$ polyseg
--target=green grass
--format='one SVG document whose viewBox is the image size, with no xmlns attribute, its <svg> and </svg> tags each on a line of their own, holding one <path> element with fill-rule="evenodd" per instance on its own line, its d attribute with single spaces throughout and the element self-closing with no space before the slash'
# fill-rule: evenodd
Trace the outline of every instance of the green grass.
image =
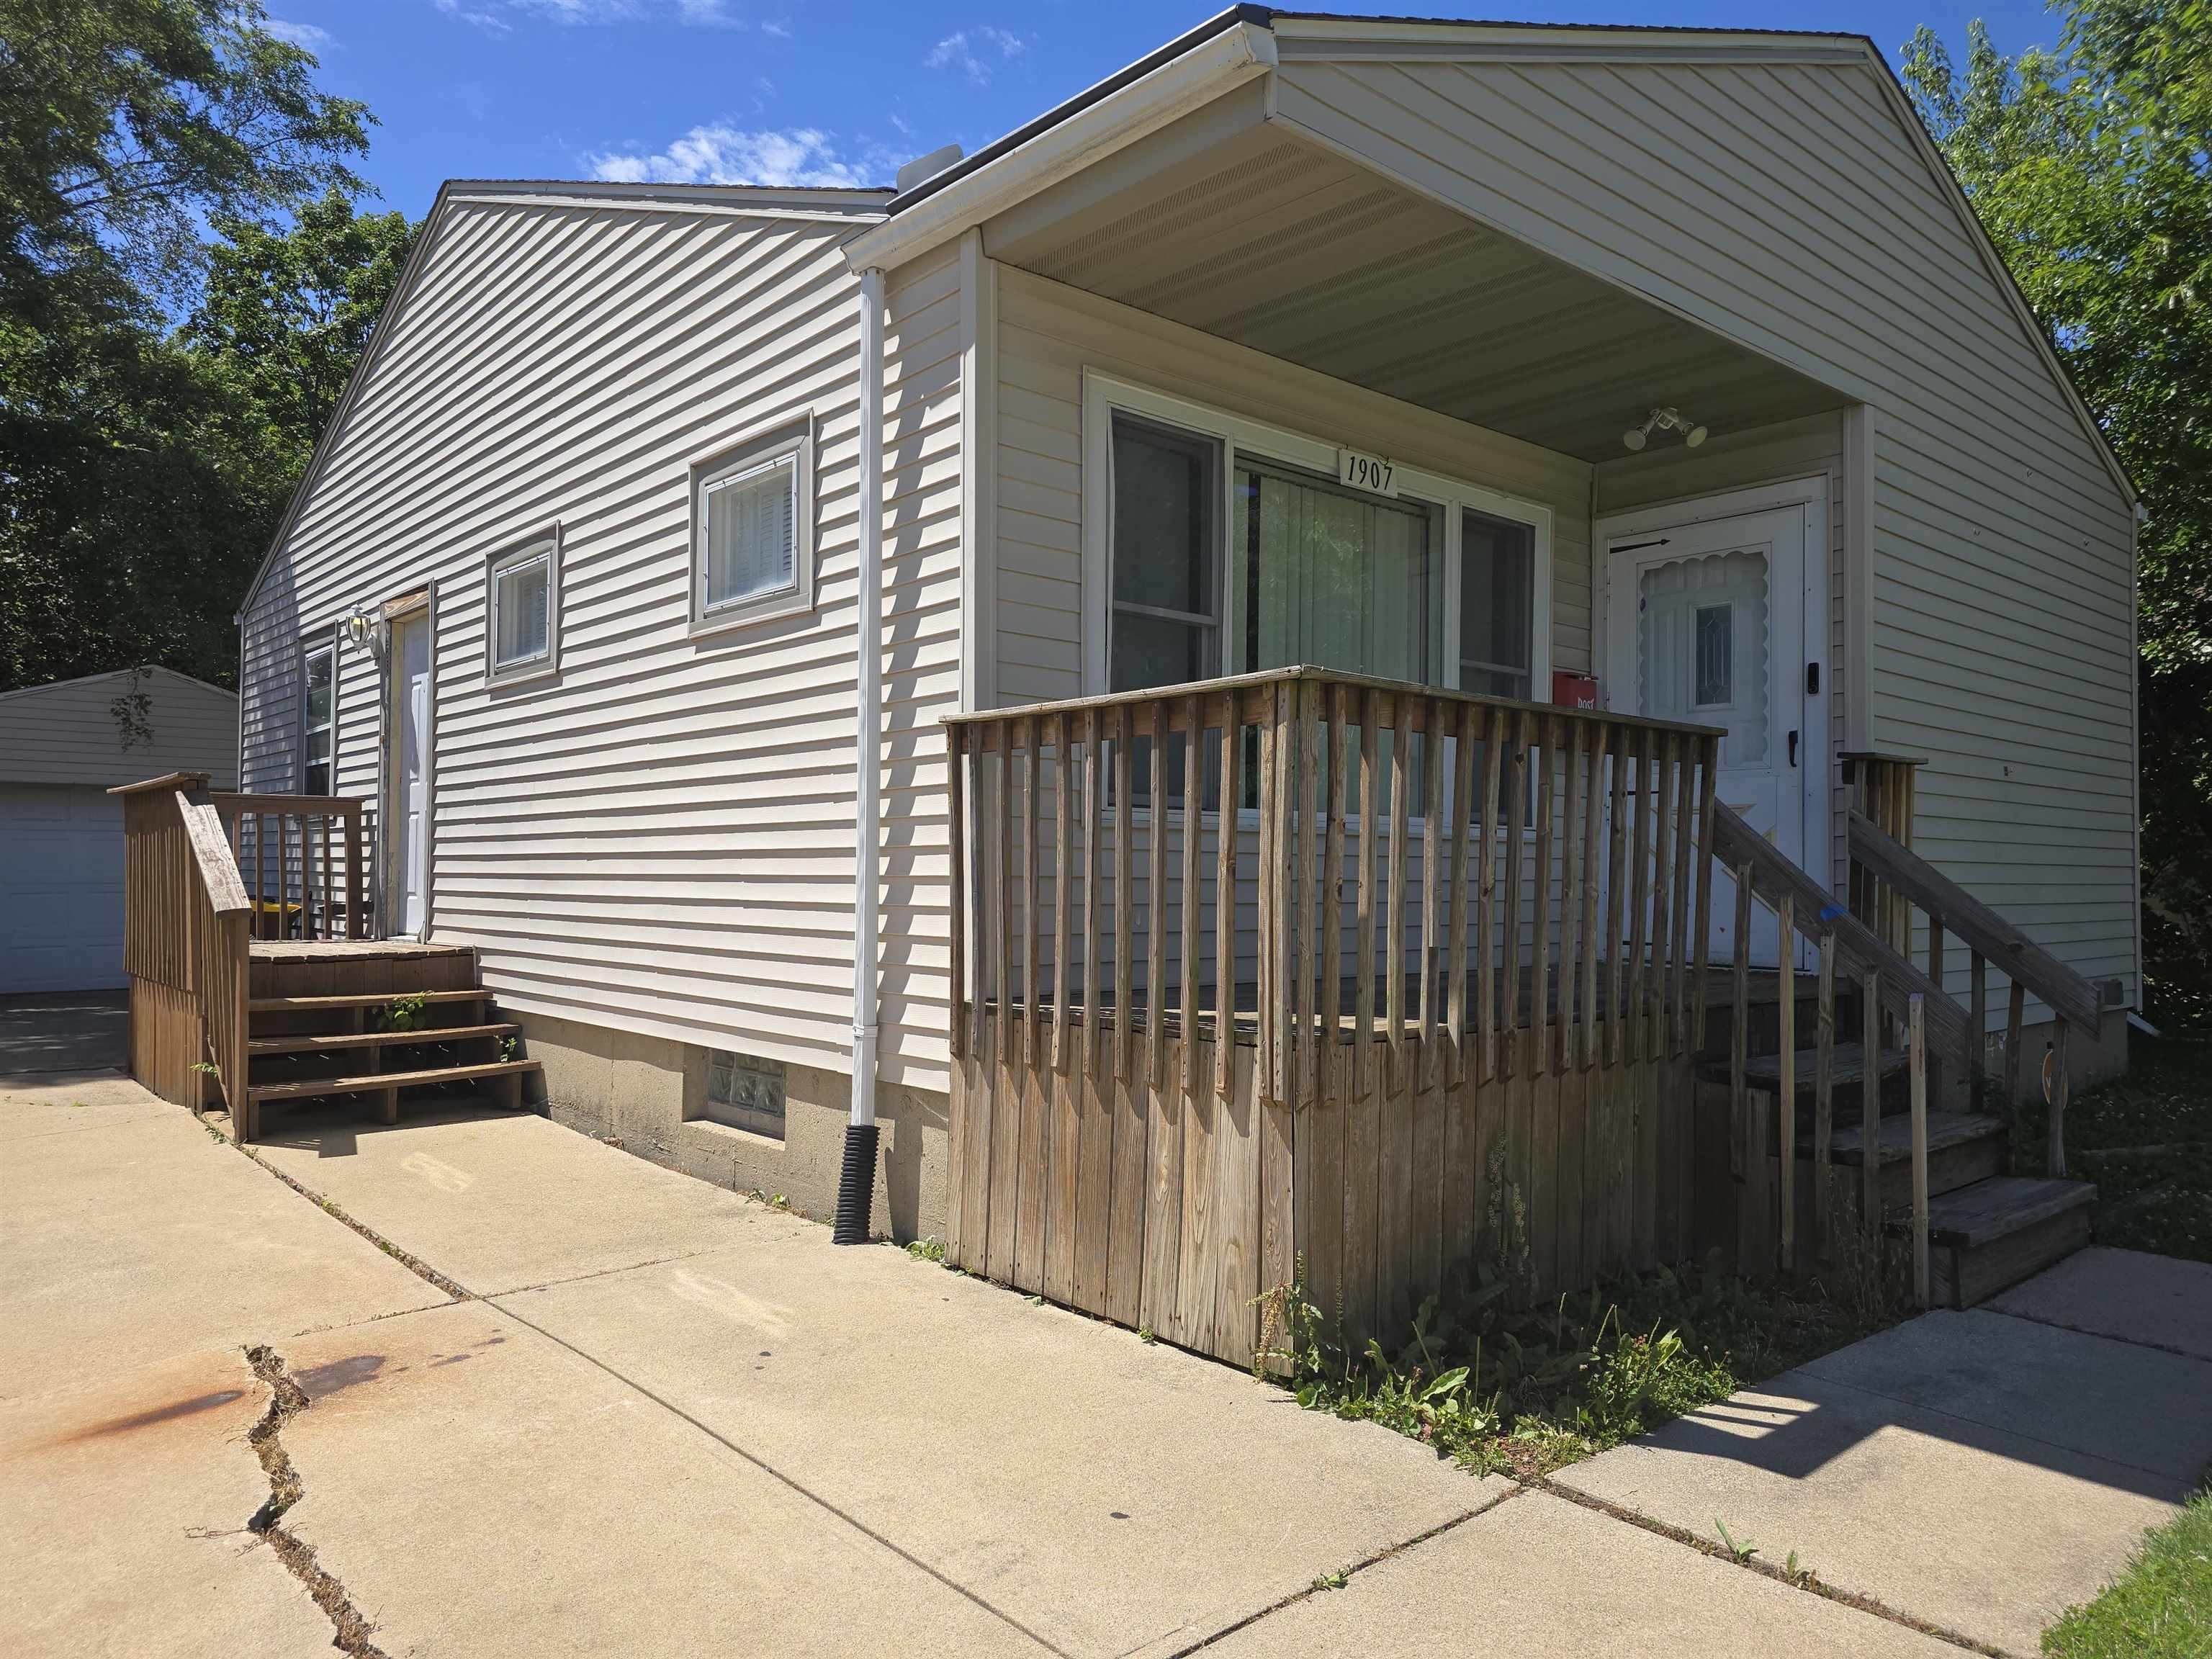
<svg viewBox="0 0 2212 1659">
<path fill-rule="evenodd" d="M 2069 1174 L 2099 1185 L 2097 1243 L 2212 1262 L 2212 1032 L 2178 1030 L 2170 1027 L 2161 1038 L 2132 1037 L 2129 1074 L 2121 1080 L 2087 1091 L 2069 1103 L 2064 1121 Z M 2039 1174 L 2045 1170 L 2045 1109 L 2039 1101 L 2022 1108 L 2014 1147 L 2018 1173 Z"/>
<path fill-rule="evenodd" d="M 1528 1295 L 1525 1256 L 1517 1268 L 1493 1256 L 1467 1264 L 1418 1311 L 1411 1340 L 1393 1352 L 1373 1342 L 1352 1350 L 1334 1339 L 1334 1319 L 1296 1290 L 1270 1311 L 1274 1334 L 1267 1345 L 1302 1405 L 1346 1419 L 1374 1421 L 1429 1444 L 1471 1470 L 1540 1477 L 1882 1328 L 1904 1314 L 1900 1263 L 1878 1268 L 1866 1255 L 1840 1262 L 1829 1284 L 1749 1284 L 1713 1262 L 1622 1277 L 1589 1290 L 1539 1303 Z"/>
<path fill-rule="evenodd" d="M 2071 1610 L 2042 1638 L 2044 1652 L 2053 1659 L 2203 1659 L 2212 1653 L 2212 1491 L 2200 1492 L 2172 1522 L 2147 1532 L 2124 1573 L 2091 1602 Z"/>
</svg>

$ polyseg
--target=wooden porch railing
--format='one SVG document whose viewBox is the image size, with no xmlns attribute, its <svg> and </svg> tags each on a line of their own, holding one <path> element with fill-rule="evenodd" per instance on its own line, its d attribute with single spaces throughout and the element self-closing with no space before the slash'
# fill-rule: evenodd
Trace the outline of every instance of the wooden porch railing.
<svg viewBox="0 0 2212 1659">
<path fill-rule="evenodd" d="M 131 1056 L 132 1075 L 155 1094 L 196 1109 L 206 1103 L 210 1082 L 235 1111 L 245 1099 L 250 905 L 206 786 L 207 775 L 179 773 L 110 791 L 123 798 L 125 850 L 125 966 L 131 981 Z"/>
<path fill-rule="evenodd" d="M 1306 1261 L 1310 1287 L 1362 1331 L 1396 1322 L 1475 1242 L 1494 1200 L 1526 1206 L 1532 1280 L 1559 1286 L 1689 1252 L 1688 1058 L 1702 1036 L 1717 731 L 1297 668 L 1176 687 L 958 716 L 950 720 L 956 1095 L 948 1249 L 963 1266 L 1231 1358 L 1250 1354 L 1253 1299 Z"/>
<path fill-rule="evenodd" d="M 1839 756 L 1843 782 L 1850 793 L 1850 805 L 1909 850 L 1913 844 L 1917 774 L 1926 758 L 1877 751 L 1845 751 Z M 1875 872 L 1853 866 L 1850 874 L 1849 894 L 1852 911 L 1901 954 L 1909 954 L 1911 947 L 1910 913 L 1904 896 Z"/>
<path fill-rule="evenodd" d="M 131 980 L 131 1074 L 157 1096 L 198 1109 L 216 1096 L 229 1109 L 239 1139 L 252 1139 L 258 1129 L 246 1086 L 251 938 L 361 936 L 343 930 L 365 929 L 364 877 L 359 848 L 364 803 L 338 798 L 210 794 L 206 774 L 178 773 L 110 791 L 123 799 L 125 861 L 125 965 Z M 234 850 L 242 840 L 260 866 L 256 888 L 250 893 Z M 333 837 L 332 825 L 344 825 L 342 841 Z"/>
<path fill-rule="evenodd" d="M 374 933 L 368 902 L 373 820 L 365 799 L 335 796 L 219 793 L 211 796 L 251 902 L 254 938 L 368 938 Z"/>
</svg>

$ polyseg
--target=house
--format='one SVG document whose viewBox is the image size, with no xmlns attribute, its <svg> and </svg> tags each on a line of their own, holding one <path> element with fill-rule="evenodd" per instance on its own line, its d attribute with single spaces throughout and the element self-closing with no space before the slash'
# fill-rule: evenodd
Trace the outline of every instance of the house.
<svg viewBox="0 0 2212 1659">
<path fill-rule="evenodd" d="M 1345 19 L 1238 6 L 972 155 L 929 157 L 890 191 L 453 182 L 240 610 L 244 788 L 358 801 L 379 938 L 471 953 L 561 1119 L 714 1180 L 859 1211 L 1009 1281 L 1223 1354 L 1250 1352 L 1254 1298 L 1304 1261 L 1360 1321 L 1378 1322 L 1484 1239 L 1492 1199 L 1521 1196 L 1539 1280 L 1565 1285 L 1726 1239 L 1769 1263 L 1833 1224 L 1861 1112 L 1914 1072 L 1947 1109 L 2115 1066 L 2136 988 L 2133 491 L 1875 49 L 1856 36 Z M 1938 1130 L 1935 1192 L 1991 1174 L 2001 1123 Z M 1995 1194 L 2063 1248 L 2086 1229 L 2087 1188 Z M 1976 1232 L 1923 1214 L 1941 1295 L 1972 1299 Z M 1858 1158 L 1869 1225 L 1905 1172 L 1901 1116 Z"/>
<path fill-rule="evenodd" d="M 204 770 L 235 787 L 239 701 L 235 694 L 165 668 L 114 671 L 0 694 L 0 995 L 123 988 L 124 969 L 123 812 L 106 788 L 165 770 Z"/>
</svg>

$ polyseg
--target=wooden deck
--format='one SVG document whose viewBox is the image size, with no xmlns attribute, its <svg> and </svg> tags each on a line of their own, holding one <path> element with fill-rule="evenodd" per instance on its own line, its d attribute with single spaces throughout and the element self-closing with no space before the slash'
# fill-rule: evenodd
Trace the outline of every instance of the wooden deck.
<svg viewBox="0 0 2212 1659">
<path fill-rule="evenodd" d="M 362 961 L 366 959 L 410 960 L 472 954 L 471 947 L 414 941 L 335 939 L 254 939 L 249 941 L 250 959 L 253 962 L 286 964 Z"/>
</svg>

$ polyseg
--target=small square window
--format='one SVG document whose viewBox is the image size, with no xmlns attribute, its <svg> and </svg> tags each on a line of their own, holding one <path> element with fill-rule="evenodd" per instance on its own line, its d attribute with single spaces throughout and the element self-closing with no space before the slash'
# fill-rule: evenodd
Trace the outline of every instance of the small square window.
<svg viewBox="0 0 2212 1659">
<path fill-rule="evenodd" d="M 556 665 L 558 593 L 558 538 L 539 540 L 495 559 L 490 568 L 489 605 L 489 672 L 494 681 L 532 677 L 551 671 Z"/>
<path fill-rule="evenodd" d="M 813 600 L 811 483 L 811 422 L 764 434 L 695 468 L 692 626 L 695 632 L 811 609 Z"/>
<path fill-rule="evenodd" d="M 779 1139 L 785 1136 L 786 1068 L 777 1061 L 720 1050 L 708 1052 L 707 1097 L 700 1115 L 728 1126 Z"/>
</svg>

